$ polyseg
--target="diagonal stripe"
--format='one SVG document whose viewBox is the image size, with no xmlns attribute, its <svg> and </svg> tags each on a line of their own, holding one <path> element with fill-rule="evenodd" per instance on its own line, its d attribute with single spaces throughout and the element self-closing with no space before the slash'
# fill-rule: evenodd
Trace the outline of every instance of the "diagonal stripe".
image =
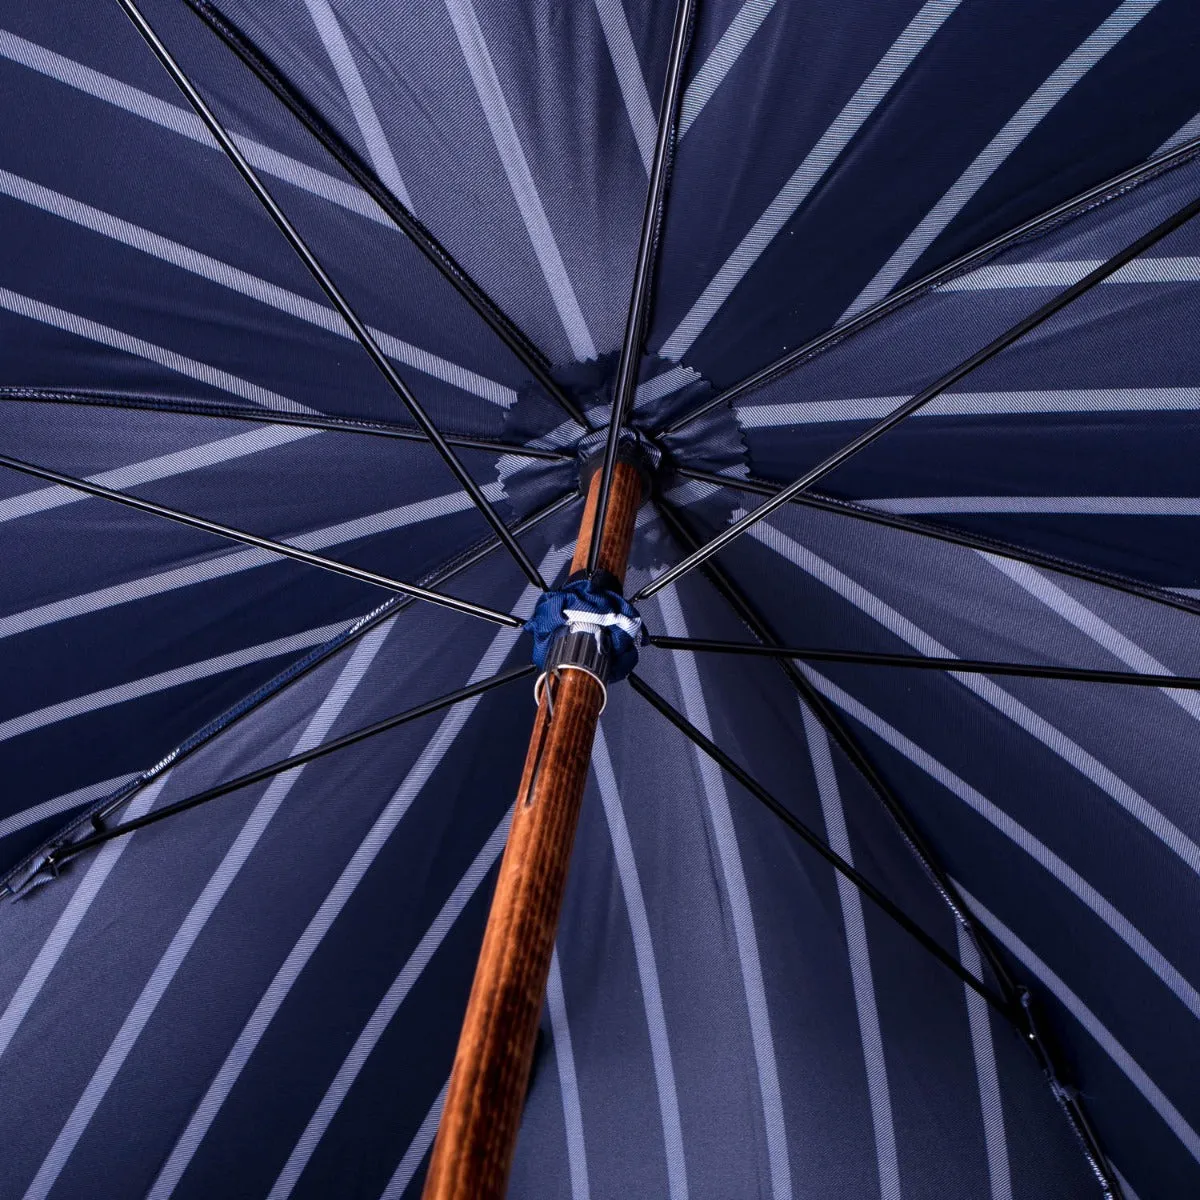
<svg viewBox="0 0 1200 1200">
<path fill-rule="evenodd" d="M 651 1050 L 651 1056 L 663 1133 L 669 1200 L 687 1200 L 689 1191 L 677 1085 L 662 996 L 660 977 L 645 899 L 607 743 L 602 729 L 598 727 L 593 744 L 592 765 L 612 843 L 614 859 L 629 921 Z"/>
<path fill-rule="evenodd" d="M 4 1054 L 73 936 L 87 914 L 97 894 L 131 841 L 132 835 L 110 841 L 102 846 L 77 885 L 69 901 L 0 1017 L 0 1057 Z M 149 811 L 168 779 L 170 773 L 165 773 L 134 797 L 126 812 L 127 818 L 135 818 Z"/>
<path fill-rule="evenodd" d="M 1090 496 L 944 496 L 940 497 L 909 497 L 864 499 L 862 504 L 896 514 L 929 513 L 1087 515 L 1145 517 L 1192 517 L 1200 515 L 1200 497 Z"/>
<path fill-rule="evenodd" d="M 1003 289 L 1044 287 L 1063 288 L 1073 285 L 1104 264 L 1103 259 L 999 264 L 990 264 L 951 280 L 936 289 L 938 293 L 971 292 Z M 1155 258 L 1137 258 L 1103 280 L 1101 285 L 1200 282 L 1200 256 L 1176 256 Z"/>
<path fill-rule="evenodd" d="M 724 777 L 719 766 L 698 748 L 693 749 L 710 816 L 732 922 L 746 1002 L 759 1088 L 771 1181 L 771 1193 L 774 1200 L 791 1200 L 793 1193 L 786 1120 L 783 1109 L 776 1056 L 753 912 Z M 671 656 L 682 694 L 685 715 L 707 738 L 713 738 L 711 722 L 693 654 L 676 654 Z M 672 636 L 688 636 L 687 625 L 675 590 L 669 587 L 657 596 L 665 630 Z"/>
<path fill-rule="evenodd" d="M 21 65 L 219 153 L 219 149 L 199 117 L 189 110 L 169 102 L 0 28 L 0 57 Z M 234 135 L 234 139 L 253 167 L 349 211 L 390 229 L 393 223 L 364 192 L 344 181 L 245 137 Z"/>
<path fill-rule="evenodd" d="M 346 339 L 356 339 L 336 310 L 121 218 L 9 172 L 0 170 L 0 193 L 109 238 Z M 507 409 L 517 401 L 517 391 L 368 325 L 369 331 L 387 355 L 395 360 Z"/>
<path fill-rule="evenodd" d="M 0 742 L 7 740 L 49 725 L 257 663 L 325 643 L 355 623 L 348 620 L 313 629 L 178 667 L 137 680 L 80 696 L 0 722 Z"/>
<path fill-rule="evenodd" d="M 1200 1163 L 1200 1137 L 1140 1065 L 1099 1019 L 1053 970 L 1011 930 L 959 884 L 955 884 L 964 899 L 1002 945 L 1019 961 L 1045 984 L 1058 1000 L 1100 1046 L 1176 1136 L 1192 1157 Z"/>
<path fill-rule="evenodd" d="M 1200 137 L 1200 114 L 1197 114 L 1161 145 L 1151 157 L 1156 157 L 1182 146 L 1195 138 Z"/>
<path fill-rule="evenodd" d="M 248 549 L 214 555 L 201 561 L 134 579 L 67 599 L 53 602 L 0 618 L 0 639 L 58 622 L 279 562 L 285 561 L 266 551 Z M 474 506 L 465 492 L 454 492 L 304 533 L 284 540 L 295 547 L 315 551 L 471 510 Z M 499 483 L 484 486 L 484 492 L 493 502 L 503 496 Z"/>
<path fill-rule="evenodd" d="M 267 1200 L 288 1200 L 309 1161 L 377 1044 L 448 933 L 497 862 L 503 851 L 512 814 L 510 808 L 452 892 L 362 1030 L 297 1142 L 270 1191 Z"/>
<path fill-rule="evenodd" d="M 478 20 L 470 0 L 446 0 L 446 5 L 501 161 L 561 322 L 575 357 L 580 360 L 596 358 L 597 353 L 538 193 Z"/>
<path fill-rule="evenodd" d="M 860 891 L 840 873 L 835 873 L 843 921 L 869 1095 L 881 1200 L 901 1200 L 901 1190 L 895 1128 L 887 1074 L 887 1065 Z M 822 811 L 829 846 L 852 866 L 853 855 L 832 754 L 825 731 L 805 704 L 800 704 L 808 747 Z"/>
<path fill-rule="evenodd" d="M 365 144 L 375 172 L 391 193 L 407 208 L 412 209 L 412 205 L 387 139 L 338 20 L 327 0 L 306 0 L 307 7 L 339 79 Z"/>
<path fill-rule="evenodd" d="M 164 1164 L 146 1200 L 168 1200 L 183 1175 L 254 1052 L 296 982 L 393 832 L 450 750 L 479 702 L 478 696 L 451 708 L 419 755 L 417 761 L 372 826 L 271 981 L 210 1084 Z M 496 634 L 468 682 L 476 683 L 499 670 L 521 632 L 503 628 Z M 543 573 L 552 579 L 571 552 L 569 548 L 549 554 L 542 565 Z M 529 604 L 537 597 L 534 588 L 525 588 L 520 604 Z"/>
<path fill-rule="evenodd" d="M 1160 980 L 1196 1018 L 1200 1020 L 1200 993 L 1134 925 L 1075 870 L 1006 812 L 932 756 L 848 693 L 815 671 L 805 668 L 805 673 L 825 696 L 965 804 L 1027 854 L 1070 892 L 1115 934 Z"/>
<path fill-rule="evenodd" d="M 685 355 L 725 301 L 823 177 L 935 33 L 958 6 L 961 0 L 928 0 L 870 74 L 721 268 L 660 350 L 661 356 L 677 361 Z"/>
<path fill-rule="evenodd" d="M 301 765 L 272 780 L 169 944 L 59 1133 L 27 1191 L 23 1200 L 45 1200 L 61 1173 L 190 951 L 305 768 Z M 320 743 L 353 695 L 395 623 L 391 620 L 370 631 L 356 646 L 292 751 L 297 754 Z"/>
<path fill-rule="evenodd" d="M 1200 847 L 1166 816 L 1089 752 L 1016 698 L 985 677 L 953 673 L 956 680 L 1051 751 L 1107 795 L 1183 861 L 1194 872 L 1200 875 Z M 953 652 L 871 592 L 803 546 L 764 522 L 748 531 L 751 536 L 846 599 L 850 603 L 925 656 L 956 657 Z"/>
<path fill-rule="evenodd" d="M 909 416 L 909 422 L 948 416 L 993 416 L 1115 412 L 1200 411 L 1200 387 L 1186 386 L 980 392 L 944 393 Z M 740 406 L 734 410 L 744 429 L 824 423 L 878 420 L 912 397 L 900 395 L 796 403 Z"/>
<path fill-rule="evenodd" d="M 678 138 L 681 141 L 731 70 L 758 29 L 774 7 L 776 0 L 746 0 L 708 57 L 693 77 L 684 94 L 680 111 Z"/>
<path fill-rule="evenodd" d="M 1158 4 L 1159 0 L 1125 0 L 1045 81 L 1000 130 L 889 259 L 838 320 L 844 322 L 883 298 L 903 277 L 991 177 L 1064 96 Z"/>
<path fill-rule="evenodd" d="M 641 64 L 633 39 L 622 0 L 595 0 L 596 8 L 640 156 L 646 172 L 650 172 L 657 132 L 657 118 L 649 97 Z"/>
<path fill-rule="evenodd" d="M 590 1191 L 580 1093 L 562 978 L 560 959 L 557 948 L 553 951 L 547 985 L 546 1001 L 550 1022 L 562 1101 L 569 1173 L 571 1184 L 571 1200 L 590 1200 Z"/>
<path fill-rule="evenodd" d="M 1042 574 L 1027 565 L 1008 561 L 987 553 L 979 552 L 987 562 L 1072 625 L 1094 642 L 1108 651 L 1119 661 L 1132 669 L 1143 673 L 1172 675 L 1174 671 L 1123 634 Z M 1159 692 L 1200 722 L 1200 696 L 1177 689 L 1163 688 Z"/>
<path fill-rule="evenodd" d="M 381 1196 L 381 1200 L 401 1200 L 433 1142 L 439 1126 L 449 1084 L 448 1079 L 431 1106 L 397 1168 Z"/>
<path fill-rule="evenodd" d="M 315 412 L 308 407 L 263 387 L 165 348 L 81 316 L 0 287 L 0 307 L 30 319 L 160 365 L 170 370 L 269 409 L 299 414 Z"/>
<path fill-rule="evenodd" d="M 221 464 L 316 435 L 322 432 L 289 426 L 267 426 L 248 433 L 224 438 L 84 477 L 89 482 L 115 489 L 125 489 Z M 88 494 L 60 485 L 54 485 L 0 500 L 0 523 L 91 499 Z"/>
<path fill-rule="evenodd" d="M 130 773 L 88 785 L 0 819 L 0 838 L 4 837 L 47 819 L 104 798 L 136 777 L 136 773 Z"/>
<path fill-rule="evenodd" d="M 987 1003 L 972 988 L 964 987 L 985 1138 L 989 1177 L 989 1200 L 1013 1200 L 1011 1170 L 990 1014 Z M 956 922 L 957 946 L 961 962 L 977 979 L 985 976 L 982 959 L 971 936 Z"/>
<path fill-rule="evenodd" d="M 1115 1175 L 1124 1192 L 1125 1200 L 1139 1200 L 1138 1196 L 1122 1173 L 1114 1165 L 1113 1170 Z"/>
</svg>

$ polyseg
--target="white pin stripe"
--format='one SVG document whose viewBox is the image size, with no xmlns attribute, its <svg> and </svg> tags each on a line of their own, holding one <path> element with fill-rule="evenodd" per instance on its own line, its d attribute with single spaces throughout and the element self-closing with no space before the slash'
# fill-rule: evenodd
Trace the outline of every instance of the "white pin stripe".
<svg viewBox="0 0 1200 1200">
<path fill-rule="evenodd" d="M 1074 991 L 1027 945 L 980 902 L 956 884 L 966 902 L 1002 945 L 1031 972 L 1039 978 L 1104 1051 L 1176 1136 L 1191 1156 L 1200 1164 L 1200 1136 L 1128 1051 Z"/>
<path fill-rule="evenodd" d="M 622 0 L 595 0 L 596 9 L 613 64 L 640 157 L 647 175 L 650 171 L 657 131 L 657 116 L 648 94 L 640 60 L 635 46 Z"/>
<path fill-rule="evenodd" d="M 44 1200 L 48 1196 L 174 979 L 216 909 L 241 872 L 267 828 L 306 768 L 302 765 L 274 778 L 263 793 L 162 955 L 65 1122 L 25 1194 L 24 1200 Z M 292 750 L 293 754 L 320 744 L 351 699 L 395 622 L 389 621 L 369 631 L 355 646 Z"/>
<path fill-rule="evenodd" d="M 748 1017 L 767 1148 L 773 1200 L 791 1200 L 793 1189 L 786 1120 L 784 1113 L 777 1060 L 752 904 L 724 777 L 716 764 L 696 747 L 694 753 L 714 833 L 719 864 L 726 888 Z M 670 656 L 683 698 L 684 714 L 706 737 L 713 737 L 710 718 L 693 653 Z M 657 596 L 664 628 L 670 636 L 688 637 L 688 627 L 675 589 L 667 588 Z"/>
<path fill-rule="evenodd" d="M 295 984 L 380 852 L 461 733 L 481 698 L 477 697 L 457 705 L 444 716 L 415 763 L 364 838 L 281 965 L 217 1071 L 164 1164 L 146 1200 L 168 1200 L 184 1174 L 229 1095 Z M 519 631 L 503 629 L 497 633 L 467 682 L 476 683 L 499 670 L 519 636 Z M 541 565 L 542 574 L 552 578 L 569 557 L 570 547 L 549 553 Z M 538 593 L 531 587 L 525 587 L 518 606 L 531 606 Z"/>
<path fill-rule="evenodd" d="M 1104 259 L 1053 261 L 987 265 L 937 287 L 937 293 L 972 292 L 1018 288 L 1063 287 L 1073 285 L 1104 264 Z M 1189 283 L 1200 281 L 1200 257 L 1178 256 L 1162 258 L 1137 258 L 1104 279 L 1102 285 Z"/>
<path fill-rule="evenodd" d="M 0 1017 L 0 1056 L 4 1055 L 32 1006 L 37 999 L 108 877 L 131 842 L 131 837 L 122 837 L 105 843 L 89 863 L 65 907 Z M 124 815 L 131 820 L 150 810 L 169 778 L 169 773 L 164 773 L 133 797 Z"/>
<path fill-rule="evenodd" d="M 607 743 L 602 728 L 597 728 L 592 753 L 592 769 L 601 799 L 632 937 L 643 1008 L 645 1014 L 661 1123 L 669 1200 L 688 1200 L 689 1188 L 677 1082 L 663 1000 L 661 979 L 644 892 Z"/>
<path fill-rule="evenodd" d="M 120 243 L 343 338 L 353 341 L 353 334 L 340 316 L 331 308 L 121 218 L 9 172 L 0 169 L 0 193 Z M 506 409 L 517 401 L 516 391 L 373 327 L 367 327 L 388 357 Z"/>
<path fill-rule="evenodd" d="M 547 986 L 547 1009 L 550 1019 L 555 1058 L 559 1079 L 566 1135 L 568 1166 L 571 1185 L 571 1200 L 591 1200 L 580 1093 L 558 949 L 553 952 Z"/>
<path fill-rule="evenodd" d="M 250 549 L 220 554 L 180 567 L 128 580 L 111 586 L 32 608 L 0 618 L 0 639 L 59 622 L 283 561 L 268 551 Z M 304 550 L 321 551 L 340 544 L 468 511 L 474 507 L 466 492 L 455 492 L 401 506 L 281 540 Z M 499 484 L 488 484 L 482 491 L 494 503 L 504 495 Z"/>
<path fill-rule="evenodd" d="M 580 360 L 596 358 L 597 352 L 538 192 L 478 20 L 470 0 L 446 0 L 446 5 L 503 167 L 554 304 L 574 355 Z"/>
<path fill-rule="evenodd" d="M 1040 866 L 1111 930 L 1176 997 L 1194 1018 L 1200 1019 L 1200 993 L 1149 939 L 1076 870 L 1001 808 L 869 708 L 818 672 L 806 668 L 805 673 L 822 694 L 985 820 Z"/>
<path fill-rule="evenodd" d="M 1092 496 L 942 496 L 938 497 L 900 497 L 865 499 L 859 503 L 898 515 L 934 513 L 1125 516 L 1134 517 L 1200 517 L 1200 497 Z"/>
<path fill-rule="evenodd" d="M 306 0 L 307 7 L 336 72 L 366 146 L 372 164 L 379 178 L 403 205 L 411 210 L 412 204 L 380 121 L 338 20 L 327 0 Z"/>
<path fill-rule="evenodd" d="M 217 152 L 219 148 L 198 116 L 181 106 L 164 101 L 146 92 L 0 28 L 0 56 Z M 235 134 L 234 139 L 253 167 L 380 225 L 391 228 L 391 221 L 366 194 L 356 187 L 252 140 Z"/>
<path fill-rule="evenodd" d="M 381 1200 L 401 1200 L 435 1138 L 444 1106 L 449 1081 L 447 1080 L 431 1106 L 397 1168 L 381 1196 Z"/>
<path fill-rule="evenodd" d="M 38 322 L 162 366 L 169 370 L 241 398 L 266 409 L 298 414 L 310 414 L 315 410 L 268 389 L 158 345 L 90 319 L 7 289 L 0 286 L 0 307 Z"/>
<path fill-rule="evenodd" d="M 248 433 L 213 441 L 84 477 L 89 482 L 120 490 L 219 465 L 317 435 L 322 431 L 288 426 L 268 426 Z M 88 494 L 65 486 L 52 485 L 0 501 L 0 523 L 92 499 Z"/>
<path fill-rule="evenodd" d="M 1049 750 L 1126 811 L 1195 873 L 1200 874 L 1200 846 L 1183 830 L 1095 756 L 1017 698 L 986 677 L 951 673 L 954 679 Z M 765 521 L 749 529 L 747 534 L 817 580 L 923 655 L 941 657 L 957 657 L 951 650 L 849 576 Z"/>
<path fill-rule="evenodd" d="M 881 1200 L 901 1200 L 900 1169 L 884 1045 L 861 895 L 857 887 L 838 872 L 835 880 L 841 909 L 871 1111 Z M 800 703 L 803 724 L 829 846 L 853 867 L 854 859 L 838 782 L 827 734 L 805 703 Z"/>
<path fill-rule="evenodd" d="M 864 288 L 838 320 L 844 322 L 886 296 L 994 174 L 1070 90 L 1158 4 L 1159 0 L 1125 0 L 1045 81 L 997 133 Z"/>
<path fill-rule="evenodd" d="M 682 140 L 732 69 L 754 35 L 775 6 L 775 0 L 745 0 L 706 60 L 695 74 L 684 93 L 680 113 L 678 139 Z"/>
<path fill-rule="evenodd" d="M 659 351 L 664 357 L 677 361 L 683 357 L 765 250 L 829 170 L 831 166 L 893 88 L 931 38 L 955 10 L 962 0 L 928 0 L 866 79 L 755 224 L 751 228 Z"/>
<path fill-rule="evenodd" d="M 494 831 L 440 910 L 358 1036 L 301 1135 L 272 1187 L 267 1200 L 288 1200 L 313 1154 L 374 1049 L 448 933 L 500 857 L 504 847 L 511 815 L 511 809 Z"/>
<path fill-rule="evenodd" d="M 348 629 L 353 622 L 342 621 L 188 664 L 133 681 L 73 698 L 0 722 L 0 742 L 67 720 L 208 678 L 320 645 Z"/>
<path fill-rule="evenodd" d="M 136 773 L 129 773 L 86 786 L 9 815 L 0 821 L 0 839 L 45 820 L 104 798 L 136 777 Z"/>
<path fill-rule="evenodd" d="M 908 420 L 917 421 L 947 416 L 980 417 L 1015 415 L 1092 414 L 1096 413 L 1131 414 L 1147 412 L 1200 411 L 1200 387 L 1186 386 L 944 393 L 913 413 Z M 887 395 L 822 401 L 739 406 L 734 410 L 744 429 L 771 428 L 812 424 L 878 420 L 912 397 L 908 395 Z"/>
<path fill-rule="evenodd" d="M 990 1200 L 1013 1200 L 1012 1177 L 999 1076 L 988 1004 L 976 991 L 964 985 L 964 990 L 977 1080 L 988 1165 Z M 972 938 L 956 923 L 957 946 L 961 963 L 978 979 L 984 978 L 984 968 L 981 956 Z"/>
</svg>

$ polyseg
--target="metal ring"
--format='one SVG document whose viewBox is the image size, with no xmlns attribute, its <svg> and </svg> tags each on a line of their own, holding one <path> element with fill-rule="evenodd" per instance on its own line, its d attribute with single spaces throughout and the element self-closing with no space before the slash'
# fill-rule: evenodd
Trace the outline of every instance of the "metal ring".
<svg viewBox="0 0 1200 1200">
<path fill-rule="evenodd" d="M 599 716 L 603 713 L 607 704 L 607 689 L 605 681 L 594 671 L 585 666 L 569 663 L 558 663 L 553 670 L 542 672 L 536 680 L 533 688 L 535 704 L 540 704 L 542 687 L 545 679 L 550 675 L 557 675 L 561 672 L 567 670 L 575 670 L 591 676 L 599 685 L 602 693 L 602 702 Z"/>
</svg>

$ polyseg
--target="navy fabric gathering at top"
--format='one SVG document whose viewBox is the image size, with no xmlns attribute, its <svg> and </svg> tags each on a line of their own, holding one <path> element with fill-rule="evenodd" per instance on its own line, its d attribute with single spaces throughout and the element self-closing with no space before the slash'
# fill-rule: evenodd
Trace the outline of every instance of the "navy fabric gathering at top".
<svg viewBox="0 0 1200 1200">
<path fill-rule="evenodd" d="M 525 1198 L 1169 1200 L 1200 1194 L 1200 939 L 1200 539 L 1200 10 L 1185 0 L 693 0 L 678 114 L 655 156 L 677 6 L 641 0 L 90 0 L 0 1 L 0 826 L 0 1197 L 18 1200 L 415 1200 L 421 1193 L 534 715 L 528 687 L 561 629 L 603 629 L 609 674 L 508 1195 Z M 589 476 L 604 453 L 623 356 L 632 353 L 631 403 L 619 420 L 649 464 L 624 591 L 569 574 Z M 811 482 L 665 587 L 654 581 L 809 474 Z M 139 14 L 234 146 L 232 156 L 130 18 Z M 644 281 L 636 270 L 656 166 L 667 173 Z M 309 751 L 412 709 L 414 715 L 319 757 Z M 938 954 L 855 882 L 855 872 L 903 913 Z M 274 220 L 234 162 L 239 155 L 280 211 Z M 308 271 L 280 227 L 286 224 L 328 276 Z M 645 324 L 629 329 L 634 288 L 644 286 Z"/>
</svg>

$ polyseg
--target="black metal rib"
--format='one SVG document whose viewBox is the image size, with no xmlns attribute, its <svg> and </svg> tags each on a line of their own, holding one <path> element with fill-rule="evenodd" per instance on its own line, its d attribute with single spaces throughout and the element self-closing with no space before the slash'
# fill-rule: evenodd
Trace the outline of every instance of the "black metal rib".
<svg viewBox="0 0 1200 1200">
<path fill-rule="evenodd" d="M 265 425 L 285 425 L 323 431 L 342 432 L 429 444 L 429 439 L 419 430 L 389 423 L 314 413 L 301 415 L 266 409 L 247 409 L 236 405 L 163 402 L 148 397 L 111 395 L 105 393 L 11 386 L 0 386 L 0 401 L 71 404 L 157 412 L 216 419 L 234 420 Z M 534 448 L 497 440 L 454 434 L 443 434 L 447 443 L 460 448 L 546 461 L 562 462 L 575 460 L 576 455 L 568 451 Z"/>
<path fill-rule="evenodd" d="M 389 385 L 405 406 L 531 583 L 545 591 L 547 586 L 538 569 L 511 533 L 436 427 L 375 340 L 370 331 L 354 311 L 282 209 L 274 200 L 232 138 L 132 0 L 116 0 L 182 93 L 336 309 Z"/>
<path fill-rule="evenodd" d="M 655 433 L 657 437 L 675 433 L 720 405 L 730 404 L 758 388 L 776 380 L 817 355 L 840 343 L 917 296 L 979 267 L 1005 249 L 1128 192 L 1132 187 L 1151 179 L 1195 156 L 1200 147 L 1200 136 L 1149 162 L 1141 164 L 1082 193 L 1002 234 L 879 301 L 853 318 L 823 333 L 705 401 Z"/>
<path fill-rule="evenodd" d="M 0 467 L 75 490 L 196 529 L 321 568 L 346 577 L 429 602 L 462 614 L 478 617 L 510 628 L 521 628 L 523 624 L 518 618 L 472 602 L 397 580 L 277 541 L 79 478 L 0 454 Z"/>
<path fill-rule="evenodd" d="M 512 321 L 423 224 L 393 194 L 347 142 L 318 113 L 284 75 L 244 32 L 206 0 L 185 0 L 196 14 L 276 97 L 369 196 L 504 343 L 551 398 L 576 422 L 589 431 L 592 427 L 582 409 L 552 376 L 548 359 L 529 337 Z"/>
<path fill-rule="evenodd" d="M 75 857 L 107 842 L 234 792 L 342 750 L 407 723 L 485 693 L 504 684 L 530 675 L 536 669 L 532 663 L 495 675 L 328 741 L 187 797 L 74 842 L 52 848 L 44 857 L 45 867 L 53 870 Z"/>
<path fill-rule="evenodd" d="M 802 703 L 808 707 L 827 734 L 870 788 L 892 820 L 899 834 L 948 909 L 965 929 L 971 929 L 980 950 L 1000 984 L 1010 1004 L 1016 1004 L 1018 991 L 999 954 L 983 929 L 974 921 L 949 877 L 914 824 L 899 798 L 877 768 L 838 710 L 817 690 L 790 659 L 775 659 Z M 709 561 L 701 565 L 702 574 L 754 637 L 767 646 L 780 646 L 781 642 L 774 629 L 719 564 Z M 659 502 L 658 509 L 670 533 L 686 548 L 698 545 L 698 539 L 674 506 Z"/>
<path fill-rule="evenodd" d="M 161 775 L 168 766 L 173 769 L 216 736 L 259 709 L 264 703 L 309 674 L 327 660 L 331 649 L 327 646 L 318 650 L 302 668 L 281 682 L 275 681 L 257 694 L 253 702 L 241 708 L 228 720 L 221 718 L 206 727 L 203 736 L 174 751 L 151 770 L 142 774 L 73 823 L 72 830 L 85 822 L 102 825 L 104 819 Z M 442 584 L 471 568 L 501 547 L 498 538 L 489 538 L 426 578 L 426 584 Z M 382 622 L 402 612 L 415 599 L 410 596 L 399 596 L 393 601 L 386 602 L 354 626 L 349 637 L 337 642 L 333 650 L 339 650 L 359 639 Z M 572 491 L 546 504 L 513 526 L 514 532 L 525 533 L 580 500 L 578 492 Z M 13 881 L 26 875 L 52 846 L 53 842 L 45 842 L 0 878 L 0 897 L 14 893 Z"/>
<path fill-rule="evenodd" d="M 1200 600 L 1083 564 L 1073 562 L 1032 549 L 1019 547 L 988 537 L 872 508 L 823 493 L 807 491 L 792 497 L 789 502 L 981 552 L 1061 574 L 1194 615 L 1200 615 Z M 748 478 L 728 476 L 673 464 L 671 469 L 678 477 L 764 496 L 776 495 L 779 486 Z"/>
<path fill-rule="evenodd" d="M 664 649 L 715 653 L 817 662 L 849 663 L 890 668 L 920 669 L 956 673 L 1012 676 L 1146 687 L 1200 690 L 1200 677 L 1137 673 L 1132 672 L 902 654 L 764 645 L 757 643 L 651 635 L 646 643 Z"/>
<path fill-rule="evenodd" d="M 595 514 L 591 531 L 587 563 L 589 573 L 596 570 L 605 524 L 622 428 L 634 398 L 655 273 L 659 237 L 683 83 L 684 66 L 695 0 L 677 0 L 655 142 L 632 287 L 614 388 Z"/>
<path fill-rule="evenodd" d="M 999 1013 L 1020 1029 L 1020 1016 L 1009 1003 L 971 973 L 957 959 L 853 866 L 839 855 L 812 829 L 772 795 L 673 706 L 634 672 L 629 677 L 631 687 L 692 742 L 820 855 L 964 983 L 982 997 Z"/>
<path fill-rule="evenodd" d="M 851 458 L 925 405 L 1100 283 L 1200 213 L 1200 197 L 1184 206 L 1077 282 L 1027 316 L 839 449 L 683 560 L 653 579 L 635 596 L 635 600 L 647 597 L 676 581 L 700 563 L 712 556 L 791 499 L 843 465 Z"/>
<path fill-rule="evenodd" d="M 974 919 L 954 884 L 910 818 L 904 806 L 853 733 L 841 713 L 820 694 L 791 660 L 774 659 L 801 699 L 883 805 L 904 842 L 949 910 L 971 938 L 992 972 L 1010 1009 L 1023 1014 L 1023 1039 L 1038 1062 L 1098 1178 L 1117 1200 L 1121 1197 L 1118 1184 L 1076 1090 L 1061 1083 L 1068 1078 L 1061 1065 L 1062 1058 L 1033 1020 L 1033 1002 L 1029 989 L 1017 984 L 988 930 Z M 767 645 L 781 644 L 772 627 L 717 563 L 710 560 L 700 567 L 702 573 L 754 636 Z M 674 507 L 660 502 L 657 507 L 670 532 L 687 548 L 696 545 L 698 540 Z"/>
</svg>

